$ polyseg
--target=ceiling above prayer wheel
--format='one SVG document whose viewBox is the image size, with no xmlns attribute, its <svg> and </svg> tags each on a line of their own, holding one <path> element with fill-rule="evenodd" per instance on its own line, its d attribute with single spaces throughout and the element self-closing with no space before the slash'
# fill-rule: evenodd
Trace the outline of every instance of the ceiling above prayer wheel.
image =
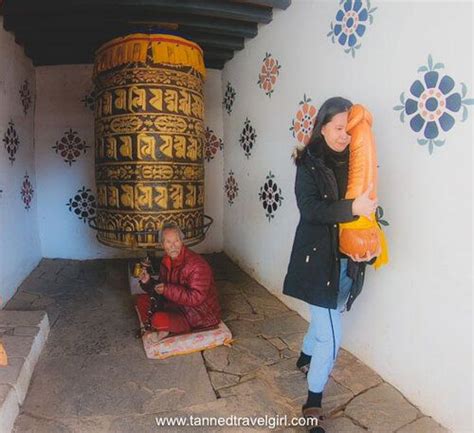
<svg viewBox="0 0 474 433">
<path fill-rule="evenodd" d="M 40 0 L 5 0 L 0 2 L 0 11 L 4 18 L 4 29 L 14 33 L 16 42 L 24 47 L 26 55 L 31 58 L 35 65 L 85 64 L 94 62 L 94 51 L 104 43 L 116 37 L 136 32 L 167 32 L 184 37 L 198 44 L 203 50 L 206 68 L 222 69 L 226 61 L 230 60 L 236 51 L 244 48 L 245 39 L 257 37 L 259 24 L 271 23 L 274 8 L 285 9 L 290 5 L 291 0 Z"/>
</svg>

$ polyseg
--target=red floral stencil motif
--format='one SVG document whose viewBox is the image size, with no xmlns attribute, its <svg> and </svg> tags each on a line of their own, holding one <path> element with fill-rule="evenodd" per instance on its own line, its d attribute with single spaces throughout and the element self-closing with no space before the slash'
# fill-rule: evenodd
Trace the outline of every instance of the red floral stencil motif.
<svg viewBox="0 0 474 433">
<path fill-rule="evenodd" d="M 236 197 L 237 197 L 239 188 L 236 180 L 232 171 L 230 171 L 225 183 L 224 188 L 225 192 L 227 196 L 228 202 L 231 206 L 233 204 Z"/>
<path fill-rule="evenodd" d="M 89 148 L 85 141 L 81 139 L 76 131 L 69 129 L 69 131 L 66 131 L 61 139 L 57 141 L 55 146 L 51 146 L 64 160 L 70 167 L 74 161 L 75 163 L 77 159 L 82 153 L 86 153 L 86 149 Z"/>
<path fill-rule="evenodd" d="M 31 93 L 29 87 L 29 83 L 26 79 L 23 84 L 20 87 L 20 91 L 19 89 L 21 103 L 23 107 L 24 114 L 26 115 L 32 103 L 32 98 Z"/>
<path fill-rule="evenodd" d="M 310 104 L 311 100 L 305 94 L 303 100 L 299 102 L 300 107 L 297 112 L 295 117 L 292 122 L 292 126 L 289 128 L 298 142 L 305 145 L 310 138 L 314 126 L 317 113 L 317 109 L 314 105 Z"/>
<path fill-rule="evenodd" d="M 216 155 L 218 151 L 223 149 L 223 142 L 221 138 L 217 137 L 213 130 L 207 127 L 205 131 L 204 157 L 208 162 L 213 159 Z"/>
<path fill-rule="evenodd" d="M 26 173 L 23 180 L 22 187 L 20 193 L 26 210 L 30 209 L 31 202 L 33 197 L 34 191 L 31 181 L 30 181 L 28 173 Z"/>
</svg>

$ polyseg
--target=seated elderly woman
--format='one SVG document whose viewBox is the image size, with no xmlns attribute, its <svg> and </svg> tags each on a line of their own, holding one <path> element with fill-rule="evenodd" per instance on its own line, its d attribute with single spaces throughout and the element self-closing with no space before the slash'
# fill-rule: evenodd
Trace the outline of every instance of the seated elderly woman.
<svg viewBox="0 0 474 433">
<path fill-rule="evenodd" d="M 218 325 L 221 319 L 221 312 L 212 270 L 206 260 L 186 247 L 183 242 L 184 236 L 179 227 L 173 223 L 168 223 L 163 226 L 160 237 L 165 254 L 161 262 L 159 274 L 159 281 L 154 280 L 145 269 L 140 276 L 140 284 L 147 294 L 138 295 L 137 306 L 142 323 L 149 323 L 151 331 L 158 331 L 159 338 L 165 338 L 169 333 L 178 334 L 185 333 L 195 329 L 210 328 Z M 156 298 L 155 294 L 161 298 L 157 309 L 152 308 L 152 302 Z"/>
</svg>

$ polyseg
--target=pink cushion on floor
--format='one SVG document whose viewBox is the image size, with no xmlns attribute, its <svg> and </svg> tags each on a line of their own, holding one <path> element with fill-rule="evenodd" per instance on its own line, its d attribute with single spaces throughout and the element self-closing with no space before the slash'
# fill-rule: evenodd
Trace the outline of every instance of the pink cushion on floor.
<svg viewBox="0 0 474 433">
<path fill-rule="evenodd" d="M 142 339 L 146 354 L 149 359 L 164 359 L 173 356 L 181 355 L 212 348 L 222 345 L 229 345 L 232 341 L 232 333 L 222 320 L 217 327 L 213 329 L 201 331 L 197 330 L 190 333 L 175 335 L 159 340 L 157 338 L 157 332 L 152 332 L 144 335 Z"/>
</svg>

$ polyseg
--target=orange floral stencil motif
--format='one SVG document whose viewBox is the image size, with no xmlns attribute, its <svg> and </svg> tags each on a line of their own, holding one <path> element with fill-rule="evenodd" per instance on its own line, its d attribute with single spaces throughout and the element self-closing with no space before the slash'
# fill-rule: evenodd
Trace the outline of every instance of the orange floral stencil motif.
<svg viewBox="0 0 474 433">
<path fill-rule="evenodd" d="M 298 142 L 304 145 L 307 143 L 310 138 L 315 121 L 317 110 L 314 105 L 310 104 L 311 100 L 304 95 L 303 100 L 299 102 L 300 107 L 296 114 L 296 115 L 292 122 L 290 129 Z"/>
<path fill-rule="evenodd" d="M 272 57 L 271 53 L 266 53 L 259 75 L 259 79 L 257 83 L 260 87 L 260 88 L 264 90 L 266 94 L 270 97 L 274 90 L 274 87 L 278 77 L 281 66 L 276 59 Z"/>
</svg>

